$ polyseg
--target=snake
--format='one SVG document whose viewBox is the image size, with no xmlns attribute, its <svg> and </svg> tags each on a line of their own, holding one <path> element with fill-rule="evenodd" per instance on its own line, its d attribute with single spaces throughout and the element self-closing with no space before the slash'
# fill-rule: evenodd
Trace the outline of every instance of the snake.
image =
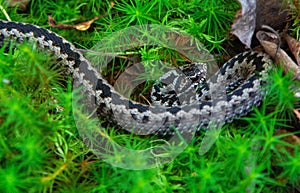
<svg viewBox="0 0 300 193">
<path fill-rule="evenodd" d="M 239 54 L 230 59 L 213 75 L 203 84 L 199 84 L 197 90 L 197 100 L 180 104 L 168 106 L 158 105 L 150 105 L 139 103 L 123 96 L 107 81 L 99 70 L 90 62 L 86 58 L 73 44 L 57 34 L 47 29 L 31 24 L 19 22 L 0 20 L 0 41 L 15 41 L 19 43 L 26 41 L 30 41 L 36 43 L 39 48 L 53 53 L 65 68 L 67 73 L 73 78 L 73 86 L 82 88 L 80 92 L 84 97 L 83 101 L 89 104 L 95 114 L 105 118 L 109 121 L 114 123 L 123 129 L 138 135 L 151 135 L 155 134 L 168 135 L 177 132 L 183 135 L 194 133 L 202 129 L 208 129 L 212 127 L 219 127 L 249 113 L 254 107 L 259 105 L 263 99 L 265 92 L 263 88 L 272 62 L 269 56 L 263 52 L 250 50 Z M 168 75 L 165 75 L 165 79 L 176 74 L 174 72 Z"/>
</svg>

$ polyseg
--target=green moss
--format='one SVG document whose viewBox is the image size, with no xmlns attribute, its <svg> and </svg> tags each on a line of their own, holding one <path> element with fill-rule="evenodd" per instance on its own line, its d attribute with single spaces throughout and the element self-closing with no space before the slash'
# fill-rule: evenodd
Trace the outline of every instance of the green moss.
<svg viewBox="0 0 300 193">
<path fill-rule="evenodd" d="M 146 170 L 128 170 L 115 167 L 95 156 L 84 143 L 77 130 L 73 115 L 72 100 L 77 100 L 72 93 L 72 82 L 62 73 L 64 69 L 54 68 L 52 64 L 59 64 L 50 54 L 36 49 L 30 42 L 17 46 L 19 48 L 5 53 L 3 47 L 0 52 L 0 192 L 8 193 L 21 192 L 285 192 L 287 188 L 292 188 L 299 185 L 300 158 L 299 145 L 285 142 L 284 137 L 292 134 L 274 135 L 276 129 L 287 128 L 293 115 L 291 113 L 298 101 L 292 94 L 291 89 L 295 83 L 290 76 L 283 76 L 280 70 L 272 71 L 267 87 L 268 92 L 262 105 L 241 120 L 224 126 L 211 149 L 204 155 L 198 154 L 205 131 L 200 132 L 179 155 L 170 162 L 162 165 L 157 161 L 157 167 Z M 225 39 L 232 18 L 239 6 L 231 1 L 152 1 L 146 3 L 142 1 L 43 1 L 37 0 L 30 3 L 27 11 L 19 11 L 15 8 L 5 8 L 12 20 L 33 23 L 57 32 L 80 48 L 89 49 L 100 40 L 130 25 L 160 24 L 181 29 L 197 38 L 215 53 L 222 52 L 221 42 Z M 165 58 L 175 66 L 190 62 L 173 50 L 150 46 L 132 49 L 120 54 L 125 60 L 116 60 L 110 64 L 113 70 L 106 69 L 111 72 L 122 72 L 126 67 L 126 59 L 136 55 L 146 61 Z M 165 142 L 155 137 L 136 136 L 122 132 L 107 123 L 107 130 L 103 134 L 129 149 L 141 150 Z M 52 15 L 58 23 L 73 24 L 90 19 L 98 15 L 102 17 L 93 24 L 91 29 L 84 31 L 54 29 L 47 24 L 47 15 Z M 138 156 L 132 158 L 138 163 Z M 152 64 L 145 62 L 147 68 Z M 6 18 L 1 14 L 1 19 Z"/>
</svg>

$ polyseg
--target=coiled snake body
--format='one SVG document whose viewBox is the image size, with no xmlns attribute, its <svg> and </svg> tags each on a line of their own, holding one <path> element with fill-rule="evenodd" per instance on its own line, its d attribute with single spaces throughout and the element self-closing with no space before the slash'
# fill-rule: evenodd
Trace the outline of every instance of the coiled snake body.
<svg viewBox="0 0 300 193">
<path fill-rule="evenodd" d="M 261 89 L 266 74 L 271 62 L 268 56 L 263 53 L 252 51 L 242 53 L 234 57 L 224 64 L 220 70 L 208 80 L 208 86 L 209 100 L 205 100 L 181 106 L 166 107 L 160 106 L 149 106 L 135 102 L 122 96 L 109 84 L 89 61 L 70 43 L 63 38 L 53 32 L 34 25 L 16 22 L 11 22 L 0 20 L 0 40 L 13 39 L 17 42 L 21 42 L 26 39 L 37 43 L 39 47 L 52 51 L 62 62 L 67 68 L 69 72 L 72 76 L 76 86 L 82 86 L 82 92 L 86 97 L 85 101 L 92 103 L 99 112 L 122 127 L 122 128 L 140 135 L 145 135 L 159 133 L 164 135 L 172 133 L 175 127 L 180 134 L 193 133 L 197 128 L 206 127 L 210 125 L 219 126 L 226 122 L 230 122 L 234 118 L 242 116 L 251 111 L 252 106 L 257 106 L 262 99 L 263 93 Z"/>
</svg>

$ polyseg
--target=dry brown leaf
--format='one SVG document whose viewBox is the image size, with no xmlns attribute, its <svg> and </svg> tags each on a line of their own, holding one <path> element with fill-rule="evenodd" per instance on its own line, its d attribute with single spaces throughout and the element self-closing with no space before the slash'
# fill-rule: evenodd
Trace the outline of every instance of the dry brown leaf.
<svg viewBox="0 0 300 193">
<path fill-rule="evenodd" d="M 293 0 L 293 3 L 296 8 L 300 11 L 300 5 L 298 1 L 297 0 Z"/>
<path fill-rule="evenodd" d="M 74 28 L 74 26 L 65 24 L 56 24 L 56 23 L 53 17 L 49 15 L 48 16 L 48 22 L 51 27 L 63 29 L 69 29 Z"/>
<path fill-rule="evenodd" d="M 52 16 L 49 15 L 48 17 L 48 21 L 49 25 L 55 28 L 66 29 L 78 29 L 76 30 L 84 31 L 90 28 L 91 24 L 96 20 L 100 18 L 100 16 L 96 16 L 92 19 L 88 21 L 73 25 L 63 24 L 56 24 L 56 23 Z"/>
<path fill-rule="evenodd" d="M 283 153 L 287 152 L 291 155 L 294 156 L 295 154 L 295 150 L 297 150 L 296 146 L 300 146 L 300 138 L 296 135 L 286 130 L 282 129 L 279 129 L 275 131 L 274 136 L 283 136 L 279 139 L 291 145 L 280 144 L 276 145 L 276 149 Z M 275 157 L 272 160 L 272 165 L 277 166 L 277 165 L 282 163 L 284 161 L 282 160 L 283 156 L 281 159 L 279 159 Z M 276 179 L 282 184 L 286 184 L 287 182 L 287 178 L 285 177 L 280 177 Z M 296 190 L 300 188 L 299 184 L 295 186 Z M 292 192 L 294 191 L 288 190 L 285 192 Z M 276 167 L 275 169 L 277 169 Z"/>
<path fill-rule="evenodd" d="M 75 28 L 78 30 L 83 31 L 87 30 L 94 21 L 100 18 L 100 16 L 95 16 L 95 17 L 88 21 L 80 23 L 75 25 Z"/>
<path fill-rule="evenodd" d="M 293 111 L 296 116 L 299 120 L 300 122 L 300 112 L 296 109 L 293 110 Z"/>
<path fill-rule="evenodd" d="M 281 1 L 275 0 L 238 0 L 242 6 L 242 8 L 236 15 L 234 23 L 232 26 L 231 33 L 238 37 L 241 42 L 249 48 L 257 45 L 257 41 L 253 40 L 253 35 L 256 31 L 261 30 L 263 25 L 271 26 L 273 29 L 281 31 L 286 27 L 289 22 L 291 17 L 290 10 L 290 6 L 289 6 Z"/>
<path fill-rule="evenodd" d="M 260 43 L 263 47 L 266 52 L 272 57 L 276 64 L 281 65 L 283 65 L 285 73 L 289 72 L 293 72 L 293 74 L 294 78 L 300 80 L 300 69 L 293 60 L 289 57 L 285 51 L 278 47 L 279 41 L 278 37 L 276 34 L 269 32 L 261 31 L 256 32 L 256 36 Z"/>
<path fill-rule="evenodd" d="M 277 136 L 278 135 L 290 134 L 291 135 L 287 135 L 287 136 L 280 138 L 284 141 L 292 145 L 296 145 L 300 146 L 300 138 L 296 135 L 292 134 L 286 130 L 282 129 L 284 130 L 280 129 L 282 130 L 278 130 L 273 134 Z M 294 148 L 284 146 L 284 147 L 287 151 L 293 155 L 294 153 Z"/>
<path fill-rule="evenodd" d="M 144 80 L 139 78 L 140 76 L 140 74 L 145 73 L 145 69 L 144 66 L 139 63 L 133 65 L 128 68 L 126 68 L 124 72 L 120 74 L 120 75 L 114 84 L 114 88 L 124 96 L 129 98 L 132 93 L 132 92 L 136 86 L 141 84 L 145 81 Z"/>
<path fill-rule="evenodd" d="M 290 7 L 288 2 L 285 2 L 277 0 L 257 0 L 256 19 L 256 30 L 261 30 L 262 25 L 266 25 L 269 26 L 275 30 L 281 31 L 284 30 L 290 20 L 291 16 L 291 12 Z"/>
<path fill-rule="evenodd" d="M 239 1 L 242 6 L 242 13 L 239 12 L 236 16 L 236 23 L 235 21 L 233 25 L 232 24 L 231 33 L 237 36 L 243 44 L 250 48 L 251 47 L 251 43 L 252 37 L 254 33 L 256 24 L 256 0 L 239 0 Z"/>
<path fill-rule="evenodd" d="M 298 65 L 299 67 L 300 63 L 300 42 L 299 42 L 295 39 L 292 37 L 288 35 L 285 35 L 284 37 L 288 44 L 290 50 L 293 54 L 295 58 Z"/>
<path fill-rule="evenodd" d="M 30 1 L 31 0 L 5 0 L 5 1 L 4 3 L 8 5 L 10 7 L 18 7 L 20 9 L 25 10 L 27 6 Z"/>
<path fill-rule="evenodd" d="M 115 2 L 114 1 L 110 1 L 110 3 L 109 1 L 110 7 L 114 7 L 115 6 Z"/>
</svg>

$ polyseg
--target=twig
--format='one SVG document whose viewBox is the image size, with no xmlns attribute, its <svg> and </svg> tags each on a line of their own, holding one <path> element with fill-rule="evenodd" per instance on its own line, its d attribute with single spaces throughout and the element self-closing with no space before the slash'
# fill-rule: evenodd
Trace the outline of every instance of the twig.
<svg viewBox="0 0 300 193">
<path fill-rule="evenodd" d="M 96 54 L 106 56 L 116 57 L 124 59 L 131 61 L 134 61 L 129 58 L 125 56 L 121 56 L 117 54 L 106 53 L 104 52 L 99 52 L 91 50 L 87 50 L 78 48 L 75 49 L 78 51 L 83 52 Z"/>
<path fill-rule="evenodd" d="M 0 9 L 5 16 L 8 21 L 11 21 L 11 19 L 6 11 L 3 7 L 3 6 L 0 5 Z"/>
</svg>

